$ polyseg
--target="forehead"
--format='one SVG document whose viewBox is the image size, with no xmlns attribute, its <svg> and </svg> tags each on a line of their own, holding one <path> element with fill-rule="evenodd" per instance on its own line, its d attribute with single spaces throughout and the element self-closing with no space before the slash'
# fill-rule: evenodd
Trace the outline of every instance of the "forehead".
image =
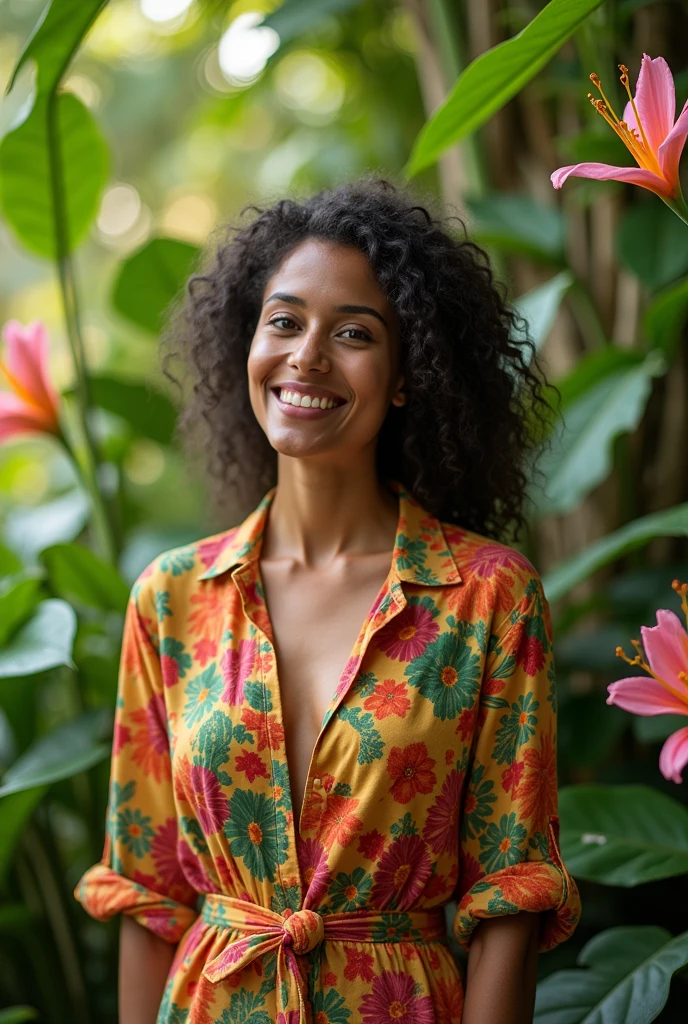
<svg viewBox="0 0 688 1024">
<path fill-rule="evenodd" d="M 378 305 L 387 306 L 387 299 L 365 255 L 357 248 L 319 239 L 308 238 L 290 251 L 266 283 L 264 297 L 276 290 L 287 292 L 307 299 L 329 301 L 338 297 L 343 302 L 351 302 L 364 296 Z"/>
</svg>

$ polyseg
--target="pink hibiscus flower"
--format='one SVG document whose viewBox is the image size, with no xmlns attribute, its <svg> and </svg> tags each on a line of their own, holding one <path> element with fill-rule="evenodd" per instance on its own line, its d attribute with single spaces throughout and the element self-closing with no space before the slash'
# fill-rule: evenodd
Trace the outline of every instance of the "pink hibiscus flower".
<svg viewBox="0 0 688 1024">
<path fill-rule="evenodd" d="M 194 764 L 190 770 L 189 777 L 191 789 L 190 801 L 195 808 L 202 828 L 205 835 L 211 835 L 219 831 L 230 816 L 229 804 L 218 779 L 211 770 L 203 766 Z"/>
<path fill-rule="evenodd" d="M 245 684 L 249 679 L 254 669 L 256 656 L 256 643 L 252 640 L 240 640 L 237 649 L 227 649 L 222 656 L 220 666 L 225 685 L 222 700 L 233 707 L 243 704 L 245 698 L 244 689 Z"/>
<path fill-rule="evenodd" d="M 371 892 L 371 901 L 376 908 L 404 910 L 411 908 L 421 893 L 432 869 L 430 856 L 425 842 L 419 835 L 403 835 L 391 844 L 380 859 L 378 869 L 374 876 L 374 883 Z"/>
<path fill-rule="evenodd" d="M 434 1024 L 434 1015 L 430 996 L 414 996 L 416 982 L 411 975 L 403 972 L 385 971 L 373 979 L 372 992 L 364 995 L 359 1008 L 361 1024 L 396 1024 L 402 1018 L 406 1024 Z"/>
<path fill-rule="evenodd" d="M 389 624 L 380 631 L 377 637 L 377 646 L 393 660 L 408 661 L 421 655 L 429 643 L 435 640 L 439 632 L 439 627 L 431 611 L 421 603 L 410 602 Z"/>
</svg>

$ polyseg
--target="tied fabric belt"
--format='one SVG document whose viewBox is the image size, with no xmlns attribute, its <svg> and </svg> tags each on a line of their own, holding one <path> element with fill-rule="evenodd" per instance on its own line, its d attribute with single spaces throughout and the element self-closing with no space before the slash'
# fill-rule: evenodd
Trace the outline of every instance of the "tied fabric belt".
<svg viewBox="0 0 688 1024">
<path fill-rule="evenodd" d="M 206 964 L 202 974 L 214 984 L 240 970 L 258 957 L 273 951 L 277 952 L 276 979 L 277 1010 L 292 1024 L 308 1024 L 305 1004 L 306 982 L 299 963 L 300 957 L 310 952 L 323 940 L 341 940 L 353 942 L 399 942 L 424 943 L 445 940 L 447 935 L 444 911 L 441 907 L 430 910 L 386 912 L 367 910 L 321 915 L 309 908 L 294 912 L 287 908 L 281 914 L 248 901 L 219 894 L 205 894 L 201 916 L 206 924 L 220 928 L 238 930 L 243 933 Z"/>
</svg>

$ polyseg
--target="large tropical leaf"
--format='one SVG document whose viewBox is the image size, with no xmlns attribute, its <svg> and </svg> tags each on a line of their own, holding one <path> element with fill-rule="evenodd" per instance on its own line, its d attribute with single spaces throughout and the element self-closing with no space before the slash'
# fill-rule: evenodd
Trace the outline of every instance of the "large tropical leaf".
<svg viewBox="0 0 688 1024">
<path fill-rule="evenodd" d="M 656 1018 L 666 1003 L 672 975 L 688 963 L 688 931 L 674 938 L 665 929 L 652 926 L 611 928 L 595 936 L 582 950 L 577 961 L 582 970 L 556 971 L 538 985 L 535 1009 L 534 1024 L 648 1024 Z"/>
<path fill-rule="evenodd" d="M 651 390 L 653 378 L 665 372 L 667 365 L 660 353 L 653 351 L 642 361 L 628 365 L 597 380 L 576 400 L 562 406 L 563 420 L 557 425 L 551 448 L 544 453 L 539 463 L 546 480 L 544 493 L 534 486 L 532 495 L 540 515 L 569 512 L 595 487 L 607 478 L 612 466 L 614 440 L 621 434 L 634 430 L 642 418 Z"/>
<path fill-rule="evenodd" d="M 611 786 L 593 784 L 564 787 L 560 792 L 561 843 L 564 860 L 574 876 L 604 884 L 629 887 L 666 877 L 688 873 L 688 811 L 683 805 L 651 787 L 639 785 Z"/>
<path fill-rule="evenodd" d="M 53 592 L 66 600 L 76 600 L 88 605 L 105 610 L 114 610 L 124 614 L 129 594 L 129 589 L 115 568 L 101 559 L 86 547 L 78 544 L 57 544 L 44 549 L 41 554 L 41 560 L 46 568 Z"/>
<path fill-rule="evenodd" d="M 684 279 L 657 294 L 646 308 L 643 319 L 644 332 L 651 345 L 655 348 L 661 349 L 670 360 L 673 356 L 684 325 L 688 316 L 688 277 Z"/>
<path fill-rule="evenodd" d="M 31 1007 L 26 1005 L 21 1005 L 7 1008 L 0 1011 L 0 1024 L 17 1024 L 38 1019 L 38 1011 Z"/>
<path fill-rule="evenodd" d="M 107 147 L 93 118 L 76 96 L 64 92 L 50 101 L 40 96 L 31 114 L 18 128 L 5 136 L 0 145 L 0 206 L 8 222 L 26 247 L 41 256 L 57 257 L 59 247 L 66 251 L 73 249 L 84 237 L 98 208 L 100 194 L 107 180 L 109 163 Z M 59 160 L 61 188 L 66 214 L 66 224 L 58 228 L 56 221 L 55 159 Z M 48 117 L 54 118 L 60 143 L 55 142 L 48 127 Z M 48 112 L 48 103 L 54 104 L 54 111 Z"/>
<path fill-rule="evenodd" d="M 139 250 L 121 263 L 113 290 L 113 305 L 117 311 L 132 322 L 155 334 L 160 330 L 163 314 L 182 287 L 198 256 L 198 248 L 186 242 L 169 238 L 156 238 L 148 242 Z"/>
<path fill-rule="evenodd" d="M 137 434 L 162 444 L 170 444 L 173 437 L 177 413 L 175 407 L 166 396 L 142 383 L 105 376 L 91 376 L 90 381 L 92 403 L 123 418 Z"/>
<path fill-rule="evenodd" d="M 546 341 L 554 325 L 562 300 L 573 283 L 573 275 L 568 271 L 563 271 L 541 285 L 518 297 L 512 304 L 527 323 L 530 336 L 536 346 L 536 350 L 540 350 Z"/>
<path fill-rule="evenodd" d="M 0 798 L 0 819 L 2 823 L 0 830 L 0 883 L 4 883 L 7 872 L 17 843 L 36 806 L 46 791 L 46 787 L 38 787 L 33 789 L 19 792 Z"/>
<path fill-rule="evenodd" d="M 5 521 L 5 538 L 9 546 L 27 562 L 33 561 L 44 548 L 52 544 L 74 540 L 81 532 L 88 521 L 89 503 L 86 493 L 78 487 L 48 502 L 32 507 L 16 506 L 7 513 Z"/>
<path fill-rule="evenodd" d="M 15 633 L 7 645 L 0 650 L 0 679 L 29 675 L 59 666 L 75 667 L 71 654 L 76 628 L 76 616 L 73 609 L 67 602 L 57 599 L 47 599 L 40 604 L 30 621 Z"/>
<path fill-rule="evenodd" d="M 659 289 L 673 282 L 688 269 L 688 234 L 683 223 L 675 216 L 667 206 L 648 197 L 644 202 L 628 207 L 622 218 L 616 237 L 617 249 L 620 261 L 641 279 L 642 283 L 650 289 Z"/>
<path fill-rule="evenodd" d="M 544 574 L 541 580 L 548 598 L 552 603 L 564 596 L 576 585 L 607 564 L 643 546 L 656 537 L 679 536 L 688 536 L 688 502 L 678 506 L 639 518 L 588 546 L 579 554 Z"/>
<path fill-rule="evenodd" d="M 475 131 L 525 86 L 554 55 L 562 45 L 591 12 L 600 6 L 603 0 L 553 0 L 517 35 L 477 57 L 460 76 L 448 97 L 422 129 L 415 143 L 406 171 L 410 176 L 435 162 L 445 149 Z"/>
<path fill-rule="evenodd" d="M 27 620 L 39 603 L 41 582 L 37 577 L 31 577 L 19 581 L 5 591 L 0 597 L 0 646 L 6 643 L 11 635 L 23 622 Z"/>
<path fill-rule="evenodd" d="M 72 776 L 93 766 L 109 756 L 112 742 L 108 742 L 111 713 L 104 709 L 90 711 L 55 729 L 47 735 L 40 737 L 28 750 L 23 753 L 5 773 L 0 784 L 0 797 L 45 786 Z"/>
<path fill-rule="evenodd" d="M 564 261 L 565 221 L 560 211 L 554 207 L 546 207 L 526 194 L 495 193 L 485 198 L 466 198 L 466 205 L 472 217 L 471 236 L 481 244 L 492 245 L 505 251 L 525 254 L 541 262 L 561 265 Z"/>
</svg>

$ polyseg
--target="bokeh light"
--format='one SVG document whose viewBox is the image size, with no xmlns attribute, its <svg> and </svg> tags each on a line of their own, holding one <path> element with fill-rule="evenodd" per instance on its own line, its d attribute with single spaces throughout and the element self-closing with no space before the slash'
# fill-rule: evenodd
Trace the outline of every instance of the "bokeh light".
<svg viewBox="0 0 688 1024">
<path fill-rule="evenodd" d="M 146 238 L 150 225 L 150 213 L 143 205 L 138 192 L 132 185 L 124 183 L 116 183 L 106 190 L 102 199 L 96 223 L 100 239 L 105 245 L 116 248 L 133 246 Z"/>
<path fill-rule="evenodd" d="M 279 46 L 279 36 L 271 27 L 259 25 L 265 16 L 259 12 L 245 12 L 236 17 L 221 37 L 218 48 L 218 58 L 221 71 L 230 83 L 238 85 L 248 85 L 260 75 L 269 58 Z"/>
<path fill-rule="evenodd" d="M 187 11 L 193 2 L 193 0 L 141 0 L 140 4 L 143 15 L 149 20 L 155 23 L 162 23 L 177 19 Z"/>
<path fill-rule="evenodd" d="M 341 75 L 334 65 L 317 54 L 306 51 L 296 51 L 283 58 L 275 72 L 275 83 L 278 95 L 282 103 L 298 111 L 300 115 L 306 114 L 306 122 L 319 124 L 332 120 L 337 114 L 345 98 L 345 85 Z"/>
</svg>

